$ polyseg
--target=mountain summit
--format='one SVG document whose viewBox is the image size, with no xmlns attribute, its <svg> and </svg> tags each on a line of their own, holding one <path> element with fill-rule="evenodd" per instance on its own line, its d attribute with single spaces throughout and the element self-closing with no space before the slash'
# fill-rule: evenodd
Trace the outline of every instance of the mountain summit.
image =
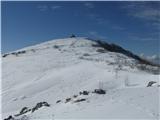
<svg viewBox="0 0 160 120">
<path fill-rule="evenodd" d="M 151 63 L 143 59 L 129 51 L 117 45 L 97 40 L 93 40 L 83 37 L 73 37 L 71 38 L 59 39 L 46 42 L 25 48 L 12 52 L 3 55 L 2 62 L 2 106 L 3 118 L 12 117 L 16 120 L 48 119 L 99 119 L 114 119 L 118 118 L 125 119 L 157 119 L 159 114 L 158 109 L 158 91 L 159 87 L 158 83 L 159 71 L 159 66 Z"/>
</svg>

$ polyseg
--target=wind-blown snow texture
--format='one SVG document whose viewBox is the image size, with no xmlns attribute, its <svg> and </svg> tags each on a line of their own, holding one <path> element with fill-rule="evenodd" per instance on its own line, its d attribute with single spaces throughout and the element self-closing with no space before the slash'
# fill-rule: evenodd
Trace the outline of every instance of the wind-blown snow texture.
<svg viewBox="0 0 160 120">
<path fill-rule="evenodd" d="M 26 113 L 28 119 L 79 119 L 154 119 L 158 119 L 159 115 L 159 87 L 158 85 L 159 75 L 154 74 L 143 71 L 137 68 L 137 61 L 122 54 L 108 51 L 103 51 L 103 48 L 98 47 L 94 47 L 97 43 L 86 38 L 68 38 L 64 39 L 59 39 L 50 41 L 40 44 L 22 49 L 17 51 L 25 51 L 25 53 L 15 55 L 14 53 L 2 58 L 2 111 L 3 119 L 10 115 L 16 115 L 24 107 L 29 107 L 31 108 L 39 102 L 45 101 L 52 105 L 49 107 L 43 107 L 34 112 L 30 112 Z M 90 91 L 99 88 L 106 90 L 106 94 L 102 95 L 90 93 L 89 95 L 79 95 L 79 92 L 85 90 Z M 75 103 L 73 101 L 82 98 L 86 99 L 86 101 Z M 157 82 L 150 87 L 146 87 L 151 80 Z M 65 99 L 71 97 L 71 102 L 65 103 Z M 79 96 L 76 98 L 72 98 L 74 94 Z M 62 101 L 60 103 L 56 103 L 57 99 Z"/>
</svg>

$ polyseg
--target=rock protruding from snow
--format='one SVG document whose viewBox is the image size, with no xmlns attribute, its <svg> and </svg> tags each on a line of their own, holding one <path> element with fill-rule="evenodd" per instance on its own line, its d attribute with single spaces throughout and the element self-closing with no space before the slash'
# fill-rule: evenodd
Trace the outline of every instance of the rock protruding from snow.
<svg viewBox="0 0 160 120">
<path fill-rule="evenodd" d="M 154 81 L 150 81 L 147 86 L 147 87 L 151 87 L 153 84 L 158 83 Z"/>
<path fill-rule="evenodd" d="M 92 92 L 94 93 L 99 94 L 106 94 L 106 91 L 102 89 L 96 89 Z"/>
<path fill-rule="evenodd" d="M 32 112 L 34 112 L 40 108 L 44 106 L 46 107 L 50 107 L 50 105 L 46 102 L 41 102 L 37 103 L 35 107 L 32 108 Z"/>
</svg>

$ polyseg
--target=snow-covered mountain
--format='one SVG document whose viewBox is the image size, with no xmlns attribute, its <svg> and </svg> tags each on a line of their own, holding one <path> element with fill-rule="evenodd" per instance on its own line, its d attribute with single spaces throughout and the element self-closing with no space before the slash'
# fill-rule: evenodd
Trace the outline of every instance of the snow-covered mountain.
<svg viewBox="0 0 160 120">
<path fill-rule="evenodd" d="M 159 92 L 159 67 L 148 63 L 140 59 L 135 59 L 138 57 L 128 51 L 120 49 L 116 45 L 108 44 L 103 42 L 91 40 L 87 38 L 73 37 L 75 38 L 70 38 L 53 40 L 36 45 L 28 47 L 9 53 L 3 55 L 2 62 L 2 114 L 4 119 L 11 115 L 17 120 L 48 119 L 52 120 L 55 119 L 154 119 L 158 119 L 159 115 L 159 98 L 158 100 Z M 11 118 L 11 116 L 7 119 Z"/>
</svg>

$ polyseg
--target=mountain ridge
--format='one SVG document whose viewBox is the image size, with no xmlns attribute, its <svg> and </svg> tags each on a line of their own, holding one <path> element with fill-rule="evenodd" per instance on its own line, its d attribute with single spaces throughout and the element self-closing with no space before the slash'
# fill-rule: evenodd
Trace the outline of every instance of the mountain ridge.
<svg viewBox="0 0 160 120">
<path fill-rule="evenodd" d="M 123 54 L 127 56 L 135 59 L 141 63 L 141 64 L 145 64 L 153 66 L 157 66 L 160 67 L 160 65 L 158 63 L 154 63 L 148 60 L 137 55 L 130 51 L 125 49 L 122 47 L 114 43 L 107 43 L 107 41 L 94 39 L 86 37 L 70 37 L 77 40 L 80 39 L 84 39 L 95 42 L 99 45 L 99 47 L 105 48 L 104 49 L 109 51 L 111 52 L 115 52 Z M 16 51 L 18 52 L 17 53 L 22 50 L 23 53 L 25 51 L 22 49 L 29 48 L 27 47 L 17 50 L 14 52 L 5 53 L 1 56 L 4 57 L 5 57 L 11 54 L 16 54 Z M 55 40 L 48 40 L 50 41 L 40 43 L 35 45 L 31 45 L 34 46 L 36 46 L 37 45 L 49 43 L 50 42 Z M 94 46 L 93 44 L 93 47 L 96 47 L 96 45 Z M 66 39 L 68 38 L 64 38 L 62 39 Z M 55 39 L 58 40 L 60 39 Z"/>
<path fill-rule="evenodd" d="M 153 65 L 151 66 L 156 66 L 160 67 L 160 65 L 152 62 L 140 57 L 140 56 L 137 55 L 133 53 L 128 50 L 127 50 L 122 47 L 118 45 L 113 43 L 109 44 L 105 41 L 97 40 L 96 40 L 99 45 L 105 49 L 111 51 L 112 52 L 116 52 L 121 53 L 129 57 L 131 57 L 137 60 L 141 63 L 144 64 Z"/>
</svg>

